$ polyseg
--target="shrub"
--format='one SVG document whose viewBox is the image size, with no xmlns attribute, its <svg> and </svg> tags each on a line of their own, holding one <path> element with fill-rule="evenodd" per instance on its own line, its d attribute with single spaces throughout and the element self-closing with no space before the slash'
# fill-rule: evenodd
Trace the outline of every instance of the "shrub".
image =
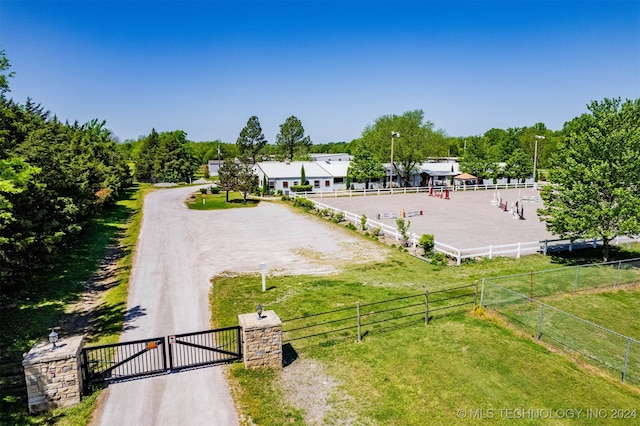
<svg viewBox="0 0 640 426">
<path fill-rule="evenodd" d="M 201 188 L 199 189 L 201 194 L 207 194 L 207 188 Z"/>
<path fill-rule="evenodd" d="M 344 226 L 347 228 L 351 230 L 356 231 L 357 229 L 355 225 L 353 223 L 349 222 Z"/>
<path fill-rule="evenodd" d="M 447 265 L 447 260 L 445 256 L 441 253 L 439 252 L 435 252 L 431 257 L 431 261 L 432 265 L 439 266 L 443 266 Z"/>
<path fill-rule="evenodd" d="M 339 223 L 343 221 L 344 219 L 344 213 L 342 212 L 338 212 L 334 214 L 332 219 L 331 220 L 335 223 Z"/>
<path fill-rule="evenodd" d="M 278 189 L 277 191 L 277 195 L 280 196 L 284 195 L 283 194 L 283 190 L 282 189 Z"/>
<path fill-rule="evenodd" d="M 371 236 L 378 237 L 382 232 L 382 231 L 381 227 L 376 227 L 378 228 L 373 229 L 371 234 L 373 235 Z"/>
<path fill-rule="evenodd" d="M 403 218 L 397 218 L 396 221 L 397 230 L 401 237 L 403 245 L 406 246 L 408 243 L 408 231 L 410 227 L 411 223 L 411 221 L 407 221 Z"/>
<path fill-rule="evenodd" d="M 290 196 L 286 195 L 282 195 L 281 198 L 282 201 L 289 201 L 291 200 Z"/>
<path fill-rule="evenodd" d="M 419 245 L 423 248 L 425 257 L 428 257 L 432 255 L 434 247 L 434 235 L 430 234 L 423 234 L 420 238 L 418 242 Z"/>
<path fill-rule="evenodd" d="M 296 192 L 311 192 L 312 188 L 312 185 L 308 184 L 310 185 L 295 185 L 290 187 L 291 191 Z"/>
<path fill-rule="evenodd" d="M 361 227 L 362 230 L 364 231 L 366 228 L 367 219 L 366 215 L 363 214 L 360 219 Z"/>
<path fill-rule="evenodd" d="M 294 199 L 294 203 L 293 203 L 295 207 L 300 207 L 306 210 L 308 210 L 312 209 L 314 205 L 313 201 L 302 197 L 297 197 Z"/>
<path fill-rule="evenodd" d="M 211 193 L 212 194 L 218 194 L 220 191 L 221 190 L 217 187 L 211 186 L 210 185 L 209 190 Z"/>
</svg>

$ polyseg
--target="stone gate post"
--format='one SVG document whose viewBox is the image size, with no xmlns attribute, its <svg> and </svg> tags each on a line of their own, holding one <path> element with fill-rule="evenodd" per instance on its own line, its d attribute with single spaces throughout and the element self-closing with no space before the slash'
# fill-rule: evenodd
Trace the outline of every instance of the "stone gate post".
<svg viewBox="0 0 640 426">
<path fill-rule="evenodd" d="M 275 367 L 282 368 L 282 322 L 276 313 L 271 310 L 263 311 L 259 319 L 257 313 L 238 315 L 239 323 L 242 328 L 243 346 L 243 355 L 245 368 Z"/>
<path fill-rule="evenodd" d="M 36 343 L 23 359 L 23 365 L 27 390 L 29 413 L 36 413 L 56 408 L 72 406 L 80 402 L 82 391 L 81 355 L 83 344 L 83 336 L 73 336 L 59 339 L 55 347 L 50 343 L 46 342 Z"/>
</svg>

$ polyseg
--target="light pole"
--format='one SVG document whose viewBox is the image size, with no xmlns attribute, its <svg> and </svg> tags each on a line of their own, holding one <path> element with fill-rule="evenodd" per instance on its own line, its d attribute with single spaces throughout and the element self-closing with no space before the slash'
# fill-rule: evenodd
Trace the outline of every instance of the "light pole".
<svg viewBox="0 0 640 426">
<path fill-rule="evenodd" d="M 533 179 L 534 183 L 537 182 L 536 172 L 537 168 L 537 158 L 538 140 L 542 139 L 542 140 L 546 139 L 545 136 L 536 135 L 535 138 L 534 160 L 533 173 Z"/>
<path fill-rule="evenodd" d="M 395 137 L 400 137 L 400 133 L 393 131 L 391 133 L 391 157 L 390 172 L 389 185 L 392 191 L 393 183 L 393 166 L 394 146 L 394 141 Z"/>
</svg>

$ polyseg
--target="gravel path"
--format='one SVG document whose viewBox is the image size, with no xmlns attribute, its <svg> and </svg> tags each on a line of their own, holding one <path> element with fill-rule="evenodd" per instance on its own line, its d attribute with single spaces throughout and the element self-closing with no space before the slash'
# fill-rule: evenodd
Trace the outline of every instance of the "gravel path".
<svg viewBox="0 0 640 426">
<path fill-rule="evenodd" d="M 143 221 L 129 290 L 128 315 L 121 341 L 127 341 L 210 329 L 209 295 L 211 278 L 224 272 L 259 272 L 260 262 L 266 262 L 270 274 L 332 273 L 338 270 L 345 260 L 356 261 L 380 260 L 386 255 L 379 245 L 356 237 L 347 230 L 332 226 L 317 218 L 299 214 L 283 206 L 264 202 L 255 208 L 214 211 L 196 211 L 187 209 L 183 201 L 196 189 L 184 187 L 157 191 L 148 195 L 144 202 Z M 218 366 L 196 370 L 114 384 L 104 392 L 93 423 L 101 425 L 233 425 L 239 423 L 226 382 Z"/>
</svg>

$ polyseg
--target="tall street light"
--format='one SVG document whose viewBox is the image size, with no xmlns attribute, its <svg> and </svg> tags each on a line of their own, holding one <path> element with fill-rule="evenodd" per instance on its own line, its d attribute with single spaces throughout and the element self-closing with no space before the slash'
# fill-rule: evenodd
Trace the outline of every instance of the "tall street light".
<svg viewBox="0 0 640 426">
<path fill-rule="evenodd" d="M 394 146 L 394 141 L 395 137 L 400 137 L 400 133 L 393 131 L 391 133 L 391 157 L 390 172 L 389 185 L 391 189 L 393 186 L 393 166 Z"/>
<path fill-rule="evenodd" d="M 537 182 L 536 169 L 537 171 L 537 156 L 538 144 L 538 140 L 542 139 L 542 140 L 546 139 L 545 136 L 536 135 L 535 138 L 534 160 L 533 173 L 533 179 L 534 183 Z"/>
</svg>

